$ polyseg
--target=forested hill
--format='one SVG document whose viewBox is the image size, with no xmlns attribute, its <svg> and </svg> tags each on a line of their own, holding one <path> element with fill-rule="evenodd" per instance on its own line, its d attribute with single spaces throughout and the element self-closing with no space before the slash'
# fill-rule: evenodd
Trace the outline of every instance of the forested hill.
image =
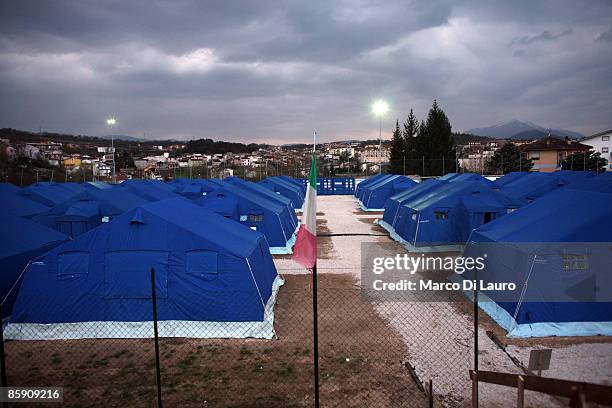
<svg viewBox="0 0 612 408">
<path fill-rule="evenodd" d="M 215 141 L 211 139 L 200 139 L 188 141 L 166 140 L 139 140 L 135 138 L 125 139 L 117 138 L 114 142 L 116 146 L 135 147 L 140 146 L 145 148 L 159 145 L 163 146 L 181 144 L 185 145 L 184 152 L 210 154 L 231 152 L 234 153 L 248 153 L 267 146 L 262 144 L 248 144 L 220 141 Z M 36 133 L 8 128 L 4 128 L 0 130 L 0 138 L 10 140 L 12 144 L 30 142 L 40 142 L 55 141 L 63 143 L 80 144 L 94 144 L 102 146 L 110 145 L 110 139 L 106 137 L 100 137 L 43 132 L 44 133 Z"/>
</svg>

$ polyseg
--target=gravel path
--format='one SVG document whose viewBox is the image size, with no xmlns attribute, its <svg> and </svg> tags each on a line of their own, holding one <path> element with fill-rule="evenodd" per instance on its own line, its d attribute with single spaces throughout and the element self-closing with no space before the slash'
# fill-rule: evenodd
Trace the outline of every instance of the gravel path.
<svg viewBox="0 0 612 408">
<path fill-rule="evenodd" d="M 421 380 L 433 379 L 434 391 L 443 406 L 469 406 L 471 387 L 467 372 L 473 365 L 473 321 L 465 306 L 453 303 L 395 302 L 377 302 L 375 306 L 378 313 L 400 334 L 408 348 L 409 360 Z M 353 196 L 323 196 L 318 198 L 318 234 L 372 234 L 366 235 L 319 237 L 319 273 L 350 273 L 360 280 L 361 242 L 377 243 L 388 250 L 390 245 L 396 245 L 398 253 L 403 253 L 403 248 L 392 241 L 381 228 L 372 223 L 382 214 L 361 212 Z M 544 372 L 542 376 L 609 384 L 612 378 L 612 339 L 597 340 L 574 338 L 569 342 L 563 339 L 534 339 L 515 342 L 509 339 L 508 352 L 526 364 L 531 348 L 553 347 L 553 357 L 550 370 Z M 504 372 L 521 373 L 506 354 L 486 336 L 486 331 L 493 324 L 488 318 L 488 328 L 484 323 L 479 329 L 479 360 L 481 369 Z M 481 407 L 515 406 L 515 389 L 489 385 L 481 385 L 480 392 Z M 527 406 L 563 406 L 567 403 L 541 394 L 527 392 Z M 287 257 L 277 257 L 275 261 L 280 274 L 302 274 L 307 272 Z M 487 317 L 482 315 L 481 321 L 487 321 Z"/>
</svg>

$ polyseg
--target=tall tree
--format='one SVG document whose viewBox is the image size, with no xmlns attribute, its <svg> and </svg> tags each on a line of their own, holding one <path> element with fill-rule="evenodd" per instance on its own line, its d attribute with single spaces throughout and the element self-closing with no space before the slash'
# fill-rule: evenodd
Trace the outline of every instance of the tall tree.
<svg viewBox="0 0 612 408">
<path fill-rule="evenodd" d="M 396 120 L 396 127 L 393 133 L 391 143 L 389 165 L 386 173 L 393 174 L 404 174 L 404 168 L 405 140 L 399 126 L 399 121 Z"/>
<path fill-rule="evenodd" d="M 601 157 L 601 153 L 590 150 L 586 152 L 575 152 L 564 159 L 561 164 L 562 169 L 566 170 L 583 171 L 589 171 L 602 172 L 606 171 L 606 167 L 608 162 L 606 158 Z"/>
<path fill-rule="evenodd" d="M 419 131 L 419 122 L 414 113 L 412 108 L 406 120 L 403 125 L 403 133 L 405 148 L 405 152 L 406 170 L 407 174 L 416 174 L 419 168 L 419 160 L 417 148 L 417 140 L 416 138 Z"/>
<path fill-rule="evenodd" d="M 485 172 L 489 174 L 506 174 L 510 172 L 528 171 L 533 167 L 533 163 L 532 159 L 528 159 L 522 155 L 519 149 L 515 144 L 510 142 L 505 144 L 495 152 L 493 156 L 485 163 Z"/>
<path fill-rule="evenodd" d="M 442 175 L 455 169 L 455 163 L 456 159 L 450 121 L 435 99 L 424 124 L 420 130 L 416 139 L 419 152 L 422 160 L 421 169 L 418 173 L 427 176 L 433 176 Z"/>
</svg>

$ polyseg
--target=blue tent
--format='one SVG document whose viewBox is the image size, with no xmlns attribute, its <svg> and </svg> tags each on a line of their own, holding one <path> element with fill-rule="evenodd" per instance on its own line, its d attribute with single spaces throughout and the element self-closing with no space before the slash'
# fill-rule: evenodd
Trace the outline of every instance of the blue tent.
<svg viewBox="0 0 612 408">
<path fill-rule="evenodd" d="M 9 315 L 16 295 L 16 289 L 10 290 L 18 279 L 25 266 L 32 260 L 56 246 L 68 240 L 68 237 L 54 230 L 45 227 L 27 219 L 5 214 L 0 214 L 0 223 L 2 227 L 3 238 L 0 242 L 0 302 L 8 295 L 7 301 L 3 305 L 3 317 Z"/>
<path fill-rule="evenodd" d="M 305 197 L 306 191 L 306 187 L 301 181 L 289 176 L 283 176 L 281 175 L 276 177 L 292 184 L 297 187 L 299 187 L 301 191 L 303 196 Z"/>
<path fill-rule="evenodd" d="M 286 207 L 290 217 L 291 224 L 294 228 L 298 228 L 298 220 L 291 200 L 279 194 L 277 194 L 258 184 L 235 177 L 228 177 L 223 181 L 221 185 L 229 184 L 240 187 L 240 188 L 265 199 L 272 201 L 277 204 Z"/>
<path fill-rule="evenodd" d="M 464 255 L 475 257 L 488 255 L 485 273 L 479 273 L 479 279 L 484 279 L 488 282 L 514 282 L 518 289 L 513 292 L 488 292 L 481 297 L 480 307 L 488 313 L 510 336 L 523 337 L 612 335 L 612 289 L 610 272 L 611 256 L 608 246 L 612 239 L 612 180 L 595 182 L 594 177 L 583 183 L 578 183 L 552 192 L 507 216 L 481 227 L 472 234 Z M 593 294 L 593 299 L 589 295 L 589 289 Z"/>
<path fill-rule="evenodd" d="M 27 268 L 11 319 L 5 330 L 5 339 L 143 338 L 153 336 L 150 269 L 155 268 L 159 335 L 165 337 L 226 338 L 273 338 L 273 310 L 276 294 L 283 282 L 277 273 L 263 235 L 201 208 L 182 198 L 150 203 L 129 211 L 110 222 L 52 250 Z"/>
<path fill-rule="evenodd" d="M 32 200 L 29 195 L 24 194 L 24 192 L 19 189 L 15 190 L 6 188 L 0 191 L 0 214 L 10 214 L 16 216 L 24 217 L 28 218 L 48 210 L 48 206 L 39 202 Z"/>
<path fill-rule="evenodd" d="M 393 232 L 396 227 L 399 216 L 400 209 L 403 203 L 407 202 L 439 187 L 448 182 L 440 179 L 429 179 L 420 183 L 409 189 L 401 191 L 393 196 L 389 197 L 385 203 L 384 209 L 383 220 L 378 223 L 390 232 Z"/>
<path fill-rule="evenodd" d="M 535 173 L 527 172 L 510 172 L 499 178 L 493 181 L 494 188 L 500 188 L 504 186 L 508 185 L 524 177 Z"/>
<path fill-rule="evenodd" d="M 27 187 L 23 188 L 23 193 L 33 200 L 50 207 L 58 204 L 76 195 L 80 192 L 84 191 L 84 187 L 78 185 L 73 183 L 61 183 L 39 182 Z"/>
<path fill-rule="evenodd" d="M 245 189 L 241 186 L 228 183 L 212 192 L 193 201 L 196 204 L 208 210 L 224 216 L 260 232 L 266 237 L 272 253 L 292 253 L 292 249 L 296 236 L 296 227 L 292 224 L 289 210 L 285 207 Z"/>
<path fill-rule="evenodd" d="M 213 191 L 217 189 L 220 185 L 216 183 L 210 181 L 206 179 L 176 179 L 172 184 L 175 188 L 175 192 L 187 198 L 192 199 L 196 199 Z"/>
<path fill-rule="evenodd" d="M 266 188 L 291 200 L 292 204 L 295 209 L 301 209 L 303 205 L 304 201 L 304 197 L 301 188 L 280 178 L 271 177 L 256 183 Z"/>
<path fill-rule="evenodd" d="M 458 177 L 462 174 L 465 174 L 463 173 L 448 173 L 438 178 L 439 180 L 443 180 L 448 181 L 452 180 Z M 472 174 L 474 173 L 470 173 L 468 174 Z"/>
<path fill-rule="evenodd" d="M 492 181 L 483 176 L 479 174 L 471 173 L 461 173 L 459 174 L 455 173 L 451 173 L 454 175 L 447 180 L 450 181 L 479 181 L 485 184 L 491 185 Z M 444 177 L 440 178 L 444 180 Z"/>
<path fill-rule="evenodd" d="M 491 188 L 480 181 L 451 181 L 403 203 L 400 209 L 395 231 L 403 243 L 407 244 L 411 248 L 417 247 L 421 249 L 444 246 L 454 249 L 459 249 L 468 239 L 473 230 L 484 224 L 501 217 L 519 207 L 520 203 Z"/>
<path fill-rule="evenodd" d="M 404 176 L 396 175 L 391 175 L 388 177 L 382 178 L 378 181 L 370 184 L 367 186 L 362 188 L 363 194 L 361 198 L 362 208 L 365 211 L 380 211 L 382 210 L 387 199 L 391 196 L 397 193 L 414 187 L 417 183 L 409 178 Z"/>
<path fill-rule="evenodd" d="M 126 180 L 119 184 L 117 188 L 124 188 L 137 195 L 149 201 L 156 201 L 180 197 L 180 195 L 172 192 L 172 186 L 166 186 L 163 182 L 150 180 Z"/>
<path fill-rule="evenodd" d="M 563 187 L 575 182 L 581 182 L 587 179 L 595 176 L 595 173 L 589 172 L 558 171 L 551 173 L 545 173 L 535 172 L 527 176 L 519 178 L 517 180 L 501 186 L 500 190 L 510 197 L 517 199 L 524 203 L 529 203 L 558 188 Z"/>
<path fill-rule="evenodd" d="M 355 196 L 359 199 L 363 198 L 364 191 L 363 189 L 371 184 L 383 179 L 387 177 L 389 177 L 389 175 L 382 173 L 372 176 L 358 183 L 357 184 L 355 190 Z"/>
<path fill-rule="evenodd" d="M 0 194 L 3 193 L 9 192 L 16 193 L 16 192 L 20 191 L 20 188 L 13 184 L 9 183 L 0 183 Z"/>
<path fill-rule="evenodd" d="M 82 184 L 85 189 L 108 189 L 113 188 L 114 185 L 101 181 L 91 181 Z"/>
<path fill-rule="evenodd" d="M 128 190 L 119 188 L 109 189 L 89 189 L 49 209 L 45 212 L 32 217 L 34 221 L 74 238 L 125 212 L 148 202 L 143 198 L 132 193 Z"/>
</svg>

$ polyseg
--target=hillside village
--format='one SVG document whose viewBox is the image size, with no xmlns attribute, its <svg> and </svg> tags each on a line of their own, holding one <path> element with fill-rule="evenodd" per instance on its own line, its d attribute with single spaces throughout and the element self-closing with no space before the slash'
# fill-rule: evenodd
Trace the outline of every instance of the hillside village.
<svg viewBox="0 0 612 408">
<path fill-rule="evenodd" d="M 115 180 L 136 178 L 166 180 L 183 177 L 217 178 L 236 175 L 247 179 L 260 180 L 270 175 L 287 174 L 297 178 L 306 176 L 312 148 L 308 145 L 245 145 L 241 143 L 213 142 L 198 148 L 196 143 L 172 140 L 156 141 L 109 139 L 42 133 L 32 133 L 7 129 L 1 129 L 1 179 L 18 184 L 27 184 L 37 181 L 72 181 L 111 180 L 113 176 L 113 143 L 115 151 Z M 535 171 L 553 171 L 561 168 L 561 161 L 573 153 L 594 150 L 607 160 L 606 170 L 612 170 L 611 158 L 612 146 L 610 139 L 612 129 L 578 140 L 552 135 L 537 139 L 493 138 L 464 134 L 455 135 L 457 161 L 456 170 L 483 174 L 487 172 L 486 164 L 503 145 L 511 142 L 520 148 L 525 159 L 533 159 Z M 367 141 L 342 141 L 322 144 L 318 146 L 321 153 L 320 174 L 328 176 L 341 175 L 373 175 L 389 164 L 390 141 L 384 139 L 380 145 L 375 140 Z M 429 157 L 411 158 L 407 157 L 403 160 L 419 161 L 436 160 Z M 216 143 L 229 151 L 214 152 Z"/>
</svg>

